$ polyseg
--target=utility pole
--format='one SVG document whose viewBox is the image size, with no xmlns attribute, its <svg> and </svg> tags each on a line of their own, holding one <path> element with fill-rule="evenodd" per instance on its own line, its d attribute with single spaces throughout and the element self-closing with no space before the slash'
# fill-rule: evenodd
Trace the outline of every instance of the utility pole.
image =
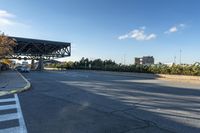
<svg viewBox="0 0 200 133">
<path fill-rule="evenodd" d="M 176 56 L 174 56 L 174 64 L 176 64 Z"/>
<path fill-rule="evenodd" d="M 126 54 L 124 54 L 124 66 L 126 62 Z"/>
</svg>

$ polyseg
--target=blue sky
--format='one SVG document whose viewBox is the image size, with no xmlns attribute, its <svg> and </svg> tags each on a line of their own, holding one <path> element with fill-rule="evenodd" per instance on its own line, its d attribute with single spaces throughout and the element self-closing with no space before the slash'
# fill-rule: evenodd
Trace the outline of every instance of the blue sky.
<svg viewBox="0 0 200 133">
<path fill-rule="evenodd" d="M 200 0 L 1 0 L 0 9 L 0 30 L 9 35 L 23 37 L 72 42 L 72 56 L 64 60 L 78 60 L 82 57 L 87 57 L 90 59 L 100 58 L 105 59 L 112 59 L 119 63 L 123 63 L 125 58 L 126 64 L 134 63 L 134 57 L 138 57 L 142 56 L 151 55 L 155 57 L 156 62 L 170 63 L 174 61 L 174 57 L 176 56 L 176 62 L 179 63 L 179 58 L 180 48 L 182 51 L 182 63 L 193 63 L 200 60 L 200 53 L 199 55 L 200 43 L 200 16 L 199 12 L 200 8 Z"/>
</svg>

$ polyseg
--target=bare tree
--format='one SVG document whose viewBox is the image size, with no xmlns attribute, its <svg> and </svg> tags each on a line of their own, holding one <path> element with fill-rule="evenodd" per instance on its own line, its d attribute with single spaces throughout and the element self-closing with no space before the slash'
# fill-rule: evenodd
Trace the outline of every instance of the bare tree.
<svg viewBox="0 0 200 133">
<path fill-rule="evenodd" d="M 12 54 L 13 52 L 13 48 L 16 44 L 16 42 L 12 39 L 7 36 L 3 33 L 1 33 L 0 36 L 0 59 L 5 58 L 7 56 Z"/>
</svg>

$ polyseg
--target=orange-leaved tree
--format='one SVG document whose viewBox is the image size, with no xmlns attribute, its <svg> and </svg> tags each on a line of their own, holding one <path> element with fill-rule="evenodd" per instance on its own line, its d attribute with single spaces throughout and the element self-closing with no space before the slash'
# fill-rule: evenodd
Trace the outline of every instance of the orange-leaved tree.
<svg viewBox="0 0 200 133">
<path fill-rule="evenodd" d="M 10 38 L 3 33 L 0 33 L 0 59 L 5 58 L 7 56 L 11 55 L 13 52 L 13 48 L 16 44 L 15 40 L 14 40 L 11 38 Z"/>
</svg>

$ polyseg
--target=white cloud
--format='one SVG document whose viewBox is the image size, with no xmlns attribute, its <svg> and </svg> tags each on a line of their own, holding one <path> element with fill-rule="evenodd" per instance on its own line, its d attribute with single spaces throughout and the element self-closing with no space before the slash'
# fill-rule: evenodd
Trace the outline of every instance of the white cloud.
<svg viewBox="0 0 200 133">
<path fill-rule="evenodd" d="M 0 18 L 0 26 L 13 25 L 13 22 L 8 19 L 4 18 Z"/>
<path fill-rule="evenodd" d="M 1 10 L 0 8 L 0 26 L 1 30 L 12 26 L 13 28 L 13 26 L 16 27 L 25 28 L 29 28 L 30 26 L 26 24 L 19 22 L 16 20 L 16 16 L 14 14 L 7 12 L 9 11 Z"/>
<path fill-rule="evenodd" d="M 9 26 L 7 25 L 11 26 L 9 25 L 14 25 L 14 21 L 12 19 L 15 15 L 12 14 L 7 12 L 8 11 L 2 10 L 0 10 L 0 26 Z"/>
<path fill-rule="evenodd" d="M 149 34 L 145 34 L 145 31 L 146 27 L 144 26 L 142 27 L 141 27 L 138 29 L 136 29 L 126 34 L 122 35 L 118 37 L 119 40 L 130 39 L 134 39 L 138 41 L 140 41 L 147 40 L 145 41 L 155 39 L 157 37 L 156 34 L 153 33 Z"/>
<path fill-rule="evenodd" d="M 2 10 L 0 10 L 0 15 L 1 19 L 2 17 L 6 18 L 10 18 L 16 16 L 12 14 L 7 12 L 8 11 Z"/>
<path fill-rule="evenodd" d="M 129 35 L 127 34 L 123 35 L 118 37 L 119 40 L 123 40 L 129 38 Z"/>
<path fill-rule="evenodd" d="M 178 30 L 176 26 L 175 26 L 169 29 L 170 34 L 171 33 L 179 31 Z"/>
<path fill-rule="evenodd" d="M 145 40 L 149 40 L 154 39 L 157 37 L 155 34 L 151 34 L 145 38 L 147 39 Z"/>
<path fill-rule="evenodd" d="M 180 24 L 172 27 L 168 30 L 163 33 L 167 34 L 174 33 L 184 29 L 186 25 L 184 24 Z"/>
</svg>

